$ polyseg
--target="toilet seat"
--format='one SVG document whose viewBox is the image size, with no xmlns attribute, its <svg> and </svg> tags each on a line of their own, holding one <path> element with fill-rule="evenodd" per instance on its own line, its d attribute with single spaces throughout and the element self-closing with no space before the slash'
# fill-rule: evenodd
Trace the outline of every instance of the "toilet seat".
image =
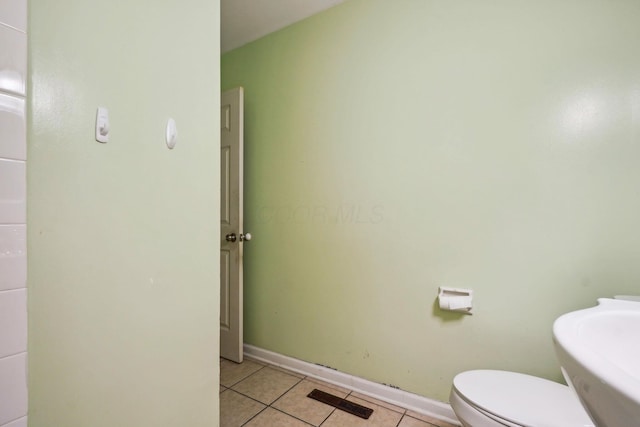
<svg viewBox="0 0 640 427">
<path fill-rule="evenodd" d="M 505 371 L 489 370 L 476 370 L 461 373 L 454 378 L 451 396 L 451 403 L 454 410 L 459 409 L 470 414 L 475 418 L 486 417 L 487 425 L 498 425 L 532 427 L 594 427 L 593 423 L 569 387 L 550 381 L 528 375 Z M 464 414 L 458 414 L 459 418 L 464 419 Z"/>
<path fill-rule="evenodd" d="M 452 388 L 450 396 L 450 404 L 463 427 L 523 427 L 496 417 L 468 403 Z"/>
</svg>

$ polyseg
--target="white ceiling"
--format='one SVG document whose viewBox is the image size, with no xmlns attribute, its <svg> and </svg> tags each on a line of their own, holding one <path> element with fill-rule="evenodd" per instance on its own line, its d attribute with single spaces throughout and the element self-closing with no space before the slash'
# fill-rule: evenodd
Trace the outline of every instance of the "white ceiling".
<svg viewBox="0 0 640 427">
<path fill-rule="evenodd" d="M 340 3 L 346 0 L 221 0 L 221 52 L 223 53 L 241 46 L 249 42 L 301 20 Z"/>
</svg>

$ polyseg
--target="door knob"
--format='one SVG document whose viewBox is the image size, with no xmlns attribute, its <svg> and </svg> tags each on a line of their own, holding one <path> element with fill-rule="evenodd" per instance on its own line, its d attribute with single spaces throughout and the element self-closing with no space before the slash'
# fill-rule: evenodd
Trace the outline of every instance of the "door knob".
<svg viewBox="0 0 640 427">
<path fill-rule="evenodd" d="M 225 236 L 225 240 L 229 242 L 235 242 L 236 240 L 236 234 L 234 233 L 230 233 Z M 241 236 L 241 241 L 242 239 L 242 234 Z"/>
<path fill-rule="evenodd" d="M 247 233 L 243 234 L 241 232 L 240 237 L 240 241 L 249 241 L 253 238 L 252 237 L 251 233 Z"/>
</svg>

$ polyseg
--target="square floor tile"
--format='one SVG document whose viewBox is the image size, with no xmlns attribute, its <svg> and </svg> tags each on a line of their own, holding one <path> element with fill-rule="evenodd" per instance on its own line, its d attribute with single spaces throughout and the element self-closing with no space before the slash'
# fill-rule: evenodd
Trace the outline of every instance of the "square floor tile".
<svg viewBox="0 0 640 427">
<path fill-rule="evenodd" d="M 314 389 L 318 389 L 343 398 L 349 393 L 306 379 L 300 382 L 292 389 L 272 404 L 273 407 L 315 426 L 319 426 L 336 408 L 312 399 L 306 396 Z"/>
<path fill-rule="evenodd" d="M 232 387 L 236 391 L 268 405 L 272 403 L 296 385 L 301 379 L 278 370 L 273 369 L 269 367 L 265 367 L 241 381 Z"/>
<path fill-rule="evenodd" d="M 411 417 L 405 415 L 402 419 L 398 427 L 434 427 L 434 425 L 424 421 L 419 420 L 415 418 Z"/>
<path fill-rule="evenodd" d="M 247 360 L 239 364 L 223 359 L 220 363 L 220 384 L 226 387 L 230 387 L 251 375 L 264 367 L 263 365 L 253 361 Z"/>
<path fill-rule="evenodd" d="M 348 402 L 349 401 L 374 410 L 369 419 L 363 419 L 341 410 L 336 410 L 322 425 L 322 427 L 342 427 L 346 426 L 353 427 L 396 427 L 403 416 L 403 414 L 355 397 L 347 397 Z"/>
<path fill-rule="evenodd" d="M 239 427 L 243 425 L 263 410 L 266 406 L 254 400 L 240 394 L 232 390 L 227 390 L 220 394 L 220 427 Z"/>
<path fill-rule="evenodd" d="M 244 426 L 249 427 L 309 427 L 309 424 L 290 416 L 272 408 L 268 408 L 254 418 Z"/>
<path fill-rule="evenodd" d="M 409 410 L 406 415 L 411 417 L 428 423 L 434 426 L 439 427 L 458 427 L 457 425 L 442 421 L 432 417 Z"/>
</svg>

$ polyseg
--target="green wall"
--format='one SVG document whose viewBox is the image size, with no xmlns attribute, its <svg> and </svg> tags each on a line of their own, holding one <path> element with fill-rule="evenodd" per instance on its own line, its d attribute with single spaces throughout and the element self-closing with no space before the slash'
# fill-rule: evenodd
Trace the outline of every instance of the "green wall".
<svg viewBox="0 0 640 427">
<path fill-rule="evenodd" d="M 593 305 L 597 297 L 640 292 L 640 167 L 640 24 L 640 3 L 632 1 L 506 1 L 352 0 L 222 56 L 222 89 L 244 86 L 246 99 L 245 189 L 246 229 L 255 235 L 245 252 L 245 334 L 247 343 L 445 401 L 455 373 L 477 367 L 515 370 L 557 380 L 561 377 L 551 341 L 551 324 L 561 313 Z M 439 285 L 474 289 L 474 316 L 442 313 L 434 304 Z"/>
<path fill-rule="evenodd" d="M 219 0 L 199 0 L 186 4 L 176 0 L 55 1 L 30 0 L 29 168 L 28 172 L 29 330 L 29 425 L 33 427 L 166 426 L 214 426 L 218 421 L 219 201 Z M 109 143 L 101 144 L 94 140 L 96 107 L 108 107 L 112 124 Z M 178 123 L 178 143 L 173 151 L 165 147 L 165 126 L 170 116 Z"/>
</svg>

